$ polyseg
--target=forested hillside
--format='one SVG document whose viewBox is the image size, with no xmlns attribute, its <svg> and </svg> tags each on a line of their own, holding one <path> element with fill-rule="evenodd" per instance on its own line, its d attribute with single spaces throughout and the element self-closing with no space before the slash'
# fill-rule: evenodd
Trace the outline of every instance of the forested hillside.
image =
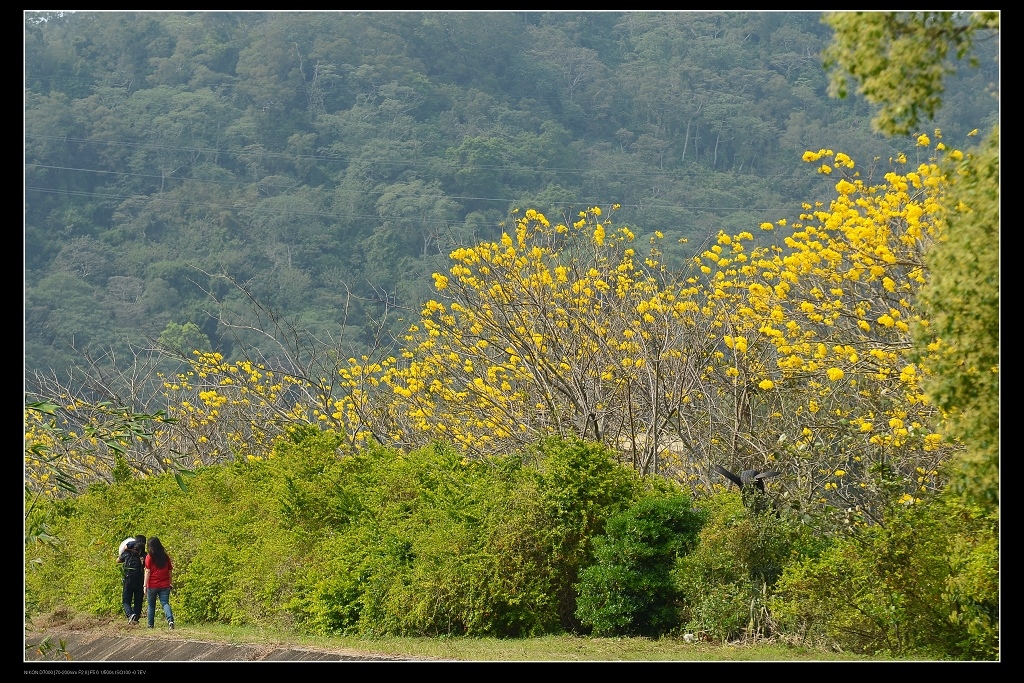
<svg viewBox="0 0 1024 683">
<path fill-rule="evenodd" d="M 302 329 L 340 339 L 354 354 L 372 345 L 378 319 L 390 330 L 405 306 L 417 311 L 454 244 L 497 238 L 515 209 L 535 209 L 565 221 L 591 206 L 621 205 L 617 219 L 643 237 L 662 232 L 667 259 L 677 263 L 720 230 L 735 233 L 790 213 L 804 200 L 826 196 L 831 184 L 798 164 L 805 149 L 841 148 L 862 161 L 865 172 L 907 146 L 872 132 L 864 102 L 829 99 L 819 54 L 831 35 L 817 13 L 448 13 L 75 12 L 25 14 L 25 301 L 26 369 L 63 374 L 70 365 L 113 351 L 119 359 L 147 339 L 234 356 L 238 342 L 275 352 L 259 335 L 224 324 L 252 320 L 241 284 L 256 299 Z M 995 120 L 996 43 L 979 43 L 980 66 L 948 80 L 941 126 L 951 140 Z"/>
</svg>

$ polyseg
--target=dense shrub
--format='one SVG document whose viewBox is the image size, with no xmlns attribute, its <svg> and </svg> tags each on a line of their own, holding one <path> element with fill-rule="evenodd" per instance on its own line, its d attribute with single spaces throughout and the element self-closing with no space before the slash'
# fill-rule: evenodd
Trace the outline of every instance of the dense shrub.
<svg viewBox="0 0 1024 683">
<path fill-rule="evenodd" d="M 701 511 L 694 510 L 688 496 L 680 494 L 669 497 L 645 497 L 607 520 L 605 534 L 594 539 L 596 563 L 583 570 L 578 588 L 579 592 L 577 614 L 583 624 L 590 627 L 595 635 L 660 635 L 676 627 L 679 619 L 678 592 L 671 576 L 671 571 L 678 557 L 687 553 L 695 543 L 705 516 Z"/>
<path fill-rule="evenodd" d="M 543 542 L 546 549 L 546 572 L 551 577 L 560 623 L 567 629 L 574 630 L 581 626 L 576 616 L 576 587 L 580 570 L 593 562 L 592 538 L 603 532 L 605 521 L 610 515 L 627 507 L 641 492 L 644 485 L 637 477 L 634 470 L 614 462 L 609 451 L 602 446 L 571 440 L 551 439 L 542 443 L 535 457 L 535 466 L 539 471 L 537 485 L 546 524 L 543 534 Z M 660 486 L 660 481 L 654 479 L 646 481 L 646 486 Z"/>
<path fill-rule="evenodd" d="M 282 618 L 281 605 L 287 594 L 289 568 L 295 557 L 299 538 L 282 522 L 270 485 L 274 477 L 266 463 L 240 464 L 200 468 L 190 480 L 187 492 L 180 488 L 171 474 L 91 487 L 89 491 L 72 499 L 47 503 L 39 512 L 58 541 L 51 546 L 37 545 L 32 566 L 26 566 L 26 594 L 33 596 L 35 607 L 43 611 L 61 606 L 96 614 L 119 614 L 121 610 L 120 574 L 115 559 L 119 541 L 130 535 L 159 536 L 173 560 L 175 589 L 171 600 L 178 620 L 259 624 Z"/>
<path fill-rule="evenodd" d="M 428 447 L 404 455 L 387 449 L 372 449 L 342 460 L 341 482 L 334 490 L 354 516 L 351 523 L 336 526 L 318 542 L 306 568 L 297 578 L 297 591 L 288 606 L 302 627 L 320 633 L 342 632 L 369 635 L 423 635 L 448 634 L 524 636 L 575 628 L 575 583 L 579 570 L 591 562 L 590 539 L 603 529 L 605 518 L 626 506 L 641 492 L 641 482 L 629 469 L 614 463 L 605 449 L 578 441 L 546 441 L 530 452 L 491 461 L 469 460 L 445 446 Z"/>
<path fill-rule="evenodd" d="M 595 633 L 660 634 L 677 625 L 723 640 L 772 632 L 831 642 L 849 650 L 988 660 L 998 656 L 998 527 L 994 516 L 949 497 L 897 508 L 882 526 L 861 529 L 855 536 L 824 539 L 775 514 L 751 514 L 736 493 L 719 494 L 699 502 L 700 515 L 677 489 L 660 479 L 641 479 L 598 446 L 575 441 L 547 441 L 527 453 L 496 460 L 469 460 L 448 447 L 435 446 L 404 454 L 380 447 L 344 454 L 334 433 L 303 429 L 279 441 L 271 458 L 198 469 L 184 492 L 170 475 L 93 486 L 82 496 L 36 503 L 26 518 L 25 599 L 28 611 L 65 608 L 103 615 L 120 615 L 120 574 L 114 559 L 119 540 L 137 533 L 160 536 L 176 564 L 174 606 L 179 620 L 296 626 L 319 634 L 528 636 L 587 627 Z"/>
<path fill-rule="evenodd" d="M 772 513 L 754 514 L 745 508 L 739 493 L 721 493 L 701 502 L 701 507 L 708 513 L 708 520 L 700 532 L 699 542 L 693 552 L 678 559 L 673 574 L 681 597 L 682 617 L 686 630 L 707 635 L 723 641 L 744 636 L 767 635 L 771 629 L 771 618 L 765 602 L 791 556 L 802 529 L 797 525 Z"/>
<path fill-rule="evenodd" d="M 869 653 L 911 654 L 962 659 L 992 659 L 998 656 L 999 619 L 998 584 L 999 564 L 996 518 L 947 495 L 923 504 L 900 507 L 889 515 L 884 525 L 868 528 L 851 538 L 838 540 L 822 555 L 786 567 L 772 602 L 772 611 L 786 629 L 810 639 L 824 639 L 851 650 Z"/>
<path fill-rule="evenodd" d="M 47 501 L 38 506 L 33 514 L 33 522 L 45 525 L 54 538 L 52 543 L 37 542 L 26 548 L 25 587 L 27 608 L 49 611 L 64 606 L 92 614 L 121 613 L 121 572 L 116 560 L 120 541 L 147 528 L 147 512 L 158 482 L 134 480 L 114 485 L 93 484 L 86 494 L 70 499 Z"/>
</svg>

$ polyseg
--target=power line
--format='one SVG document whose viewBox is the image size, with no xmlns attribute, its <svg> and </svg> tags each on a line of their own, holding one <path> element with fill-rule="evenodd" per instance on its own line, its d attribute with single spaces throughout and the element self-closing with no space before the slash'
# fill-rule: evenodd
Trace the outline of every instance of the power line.
<svg viewBox="0 0 1024 683">
<path fill-rule="evenodd" d="M 191 157 L 205 155 L 232 156 L 241 161 L 257 158 L 275 159 L 289 161 L 301 159 L 325 163 L 350 165 L 355 162 L 364 162 L 408 168 L 427 168 L 432 170 L 443 168 L 455 172 L 462 170 L 484 170 L 520 173 L 570 174 L 575 173 L 592 175 L 596 173 L 611 177 L 626 176 L 633 178 L 667 178 L 674 179 L 703 176 L 708 173 L 709 169 L 662 171 L 639 171 L 635 169 L 622 170 L 592 167 L 527 166 L 520 164 L 456 164 L 438 157 L 426 162 L 379 157 L 367 157 L 359 154 L 349 155 L 297 154 L 232 148 L 181 146 L 146 143 L 25 134 L 25 139 L 58 141 L 86 144 L 134 147 L 142 150 L 179 152 Z M 763 180 L 769 176 L 750 172 L 746 177 L 757 177 Z M 710 172 L 725 173 L 721 171 Z"/>
<path fill-rule="evenodd" d="M 252 203 L 228 203 L 218 204 L 210 202 L 176 199 L 160 195 L 123 195 L 32 186 L 26 186 L 26 191 L 98 199 L 104 201 L 121 202 L 140 199 L 175 205 L 181 207 L 202 207 L 212 210 L 258 211 L 261 215 L 270 212 L 315 218 L 325 218 L 337 220 L 375 220 L 426 224 L 447 225 L 451 223 L 451 219 L 414 218 L 376 214 L 355 214 L 319 211 L 298 210 L 261 204 L 255 207 Z M 689 206 L 664 204 L 637 203 L 619 205 L 626 208 L 641 209 L 647 208 L 696 212 L 737 211 L 769 212 L 769 209 L 743 206 L 737 207 Z M 499 202 L 512 205 L 516 200 L 502 198 L 450 197 L 446 195 L 400 195 L 396 196 L 414 199 L 431 199 L 444 198 Z M 547 202 L 552 206 L 575 207 L 600 205 L 599 200 L 580 200 L 572 202 Z"/>
<path fill-rule="evenodd" d="M 162 174 L 151 174 L 46 164 L 25 163 L 25 169 L 40 169 L 64 172 L 75 172 L 133 178 L 202 185 L 271 188 L 290 189 L 300 185 L 298 181 L 286 183 L 269 182 L 265 180 L 253 181 L 186 178 Z M 634 203 L 619 203 L 626 208 L 667 210 L 699 212 L 749 211 L 763 213 L 781 210 L 777 208 L 744 206 L 685 205 L 640 200 Z M 141 195 L 129 195 L 67 190 L 54 187 L 26 186 L 26 191 L 86 197 L 112 201 L 124 201 L 130 199 L 156 199 L 153 194 Z M 508 197 L 487 197 L 464 195 L 409 193 L 396 193 L 395 197 L 416 200 L 439 200 L 491 202 L 511 205 L 518 200 Z M 207 206 L 220 209 L 240 209 L 250 208 L 251 204 L 219 204 L 172 199 L 160 196 L 161 200 L 189 206 Z M 347 215 L 339 213 L 291 211 L 297 215 L 307 215 L 343 219 L 382 218 L 378 215 Z M 547 205 L 568 207 L 601 204 L 603 200 L 599 198 L 578 198 L 570 201 L 549 201 Z M 122 144 L 164 149 L 160 146 L 148 146 L 137 143 L 111 143 L 105 140 L 103 144 Z M 656 177 L 677 177 L 676 174 L 653 174 L 647 174 Z M 499 168 L 516 168 L 521 171 L 536 170 L 523 167 L 494 167 Z M 199 151 L 203 148 L 172 148 L 181 150 Z M 464 166 L 463 169 L 479 169 L 487 166 Z M 299 158 L 326 158 L 301 154 Z M 523 190 L 523 194 L 531 194 L 538 190 Z M 262 206 L 261 210 L 274 210 L 272 206 Z M 294 160 L 294 155 L 276 155 Z M 45 139 L 66 139 L 45 136 Z M 410 163 L 406 165 L 423 166 L 427 165 Z"/>
</svg>

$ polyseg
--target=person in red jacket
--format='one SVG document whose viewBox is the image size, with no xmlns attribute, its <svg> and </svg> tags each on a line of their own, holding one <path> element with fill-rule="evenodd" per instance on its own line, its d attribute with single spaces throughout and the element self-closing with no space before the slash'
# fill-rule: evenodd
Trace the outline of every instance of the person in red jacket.
<svg viewBox="0 0 1024 683">
<path fill-rule="evenodd" d="M 173 613 L 169 601 L 170 592 L 173 587 L 172 578 L 173 563 L 158 538 L 154 536 L 149 539 L 148 546 L 148 553 L 145 558 L 144 589 L 147 595 L 148 607 L 147 619 L 149 628 L 154 628 L 155 607 L 157 598 L 159 598 L 169 626 L 173 631 L 174 627 Z"/>
</svg>

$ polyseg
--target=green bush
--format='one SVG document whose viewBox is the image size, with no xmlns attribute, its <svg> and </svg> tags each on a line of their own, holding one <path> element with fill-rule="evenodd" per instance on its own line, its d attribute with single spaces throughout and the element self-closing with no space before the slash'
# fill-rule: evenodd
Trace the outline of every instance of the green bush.
<svg viewBox="0 0 1024 683">
<path fill-rule="evenodd" d="M 704 514 L 693 509 L 689 496 L 679 494 L 668 497 L 644 497 L 624 511 L 610 517 L 606 524 L 605 534 L 594 539 L 596 563 L 584 570 L 578 588 L 577 617 L 597 635 L 638 635 L 657 636 L 673 629 L 679 621 L 678 592 L 671 576 L 671 571 L 678 557 L 687 553 L 696 542 L 698 532 L 704 521 Z"/>
<path fill-rule="evenodd" d="M 190 480 L 188 493 L 180 489 L 171 474 L 94 487 L 73 499 L 47 502 L 38 513 L 57 540 L 53 545 L 35 544 L 34 562 L 26 565 L 26 593 L 40 610 L 64 607 L 95 614 L 121 614 L 121 587 L 116 552 L 121 539 L 141 533 L 160 537 L 173 561 L 175 589 L 171 600 L 178 621 L 221 621 L 231 623 L 259 624 L 288 619 L 281 611 L 289 583 L 288 569 L 295 556 L 299 538 L 283 525 L 270 489 L 271 473 L 265 463 L 200 468 Z"/>
<path fill-rule="evenodd" d="M 359 495 L 347 488 L 347 471 L 342 452 L 343 440 L 340 435 L 330 431 L 322 432 L 314 427 L 304 426 L 292 429 L 274 444 L 272 456 L 264 465 L 268 470 L 269 492 L 283 524 L 300 535 L 312 538 L 326 529 L 340 528 L 359 515 Z"/>
<path fill-rule="evenodd" d="M 60 540 L 52 545 L 34 539 L 26 551 L 26 601 L 35 609 L 67 608 L 99 614 L 120 614 L 119 574 L 114 557 L 118 542 L 129 535 L 160 536 L 175 564 L 173 604 L 178 620 L 258 625 L 295 625 L 310 632 L 376 635 L 455 635 L 527 636 L 578 628 L 574 587 L 582 570 L 593 562 L 591 539 L 604 531 L 606 518 L 626 508 L 651 487 L 599 446 L 578 441 L 546 441 L 523 454 L 495 460 L 470 460 L 442 445 L 404 454 L 383 447 L 345 453 L 336 434 L 302 427 L 280 439 L 266 459 L 198 469 L 184 492 L 170 474 L 98 486 L 70 500 L 46 502 L 32 512 L 32 528 L 46 528 Z"/>
<path fill-rule="evenodd" d="M 748 636 L 768 635 L 772 629 L 771 616 L 767 608 L 767 599 L 793 553 L 794 544 L 798 542 L 801 530 L 797 524 L 772 513 L 756 514 L 745 508 L 739 493 L 731 492 L 718 494 L 699 503 L 707 512 L 708 520 L 700 532 L 699 542 L 693 552 L 679 559 L 673 571 L 681 599 L 683 622 L 687 631 L 702 633 L 723 641 Z"/>
<path fill-rule="evenodd" d="M 572 632 L 581 626 L 576 615 L 576 587 L 581 569 L 593 563 L 593 548 L 590 540 L 603 532 L 606 518 L 630 505 L 642 492 L 644 485 L 633 470 L 614 462 L 612 455 L 605 447 L 576 440 L 549 439 L 543 442 L 535 455 L 535 466 L 539 471 L 538 485 L 544 517 L 543 543 L 547 557 L 545 572 L 550 578 L 561 625 Z"/>
<path fill-rule="evenodd" d="M 869 527 L 853 537 L 839 540 L 820 556 L 787 566 L 771 602 L 774 615 L 786 629 L 811 640 L 825 640 L 857 652 L 967 659 L 992 659 L 998 657 L 998 535 L 995 517 L 979 508 L 966 505 L 948 494 L 926 503 L 896 509 L 881 526 Z"/>
<path fill-rule="evenodd" d="M 288 606 L 302 627 L 320 633 L 338 632 L 368 635 L 465 635 L 528 636 L 574 628 L 575 596 L 571 589 L 580 569 L 591 561 L 589 542 L 610 514 L 628 505 L 640 490 L 640 482 L 631 471 L 613 462 L 607 450 L 578 441 L 546 441 L 527 454 L 489 461 L 471 461 L 449 448 L 438 446 L 403 454 L 385 449 L 373 449 L 344 459 L 335 495 L 347 498 L 353 521 L 337 527 L 317 545 L 308 567 L 297 577 L 297 589 Z"/>
<path fill-rule="evenodd" d="M 25 590 L 33 608 L 45 611 L 66 607 L 92 614 L 121 614 L 121 572 L 116 560 L 119 543 L 129 535 L 134 536 L 142 526 L 148 490 L 153 484 L 137 480 L 120 484 L 94 484 L 86 494 L 70 499 L 50 500 L 38 505 L 32 521 L 46 525 L 55 540 L 51 543 L 34 543 L 26 549 Z"/>
</svg>

